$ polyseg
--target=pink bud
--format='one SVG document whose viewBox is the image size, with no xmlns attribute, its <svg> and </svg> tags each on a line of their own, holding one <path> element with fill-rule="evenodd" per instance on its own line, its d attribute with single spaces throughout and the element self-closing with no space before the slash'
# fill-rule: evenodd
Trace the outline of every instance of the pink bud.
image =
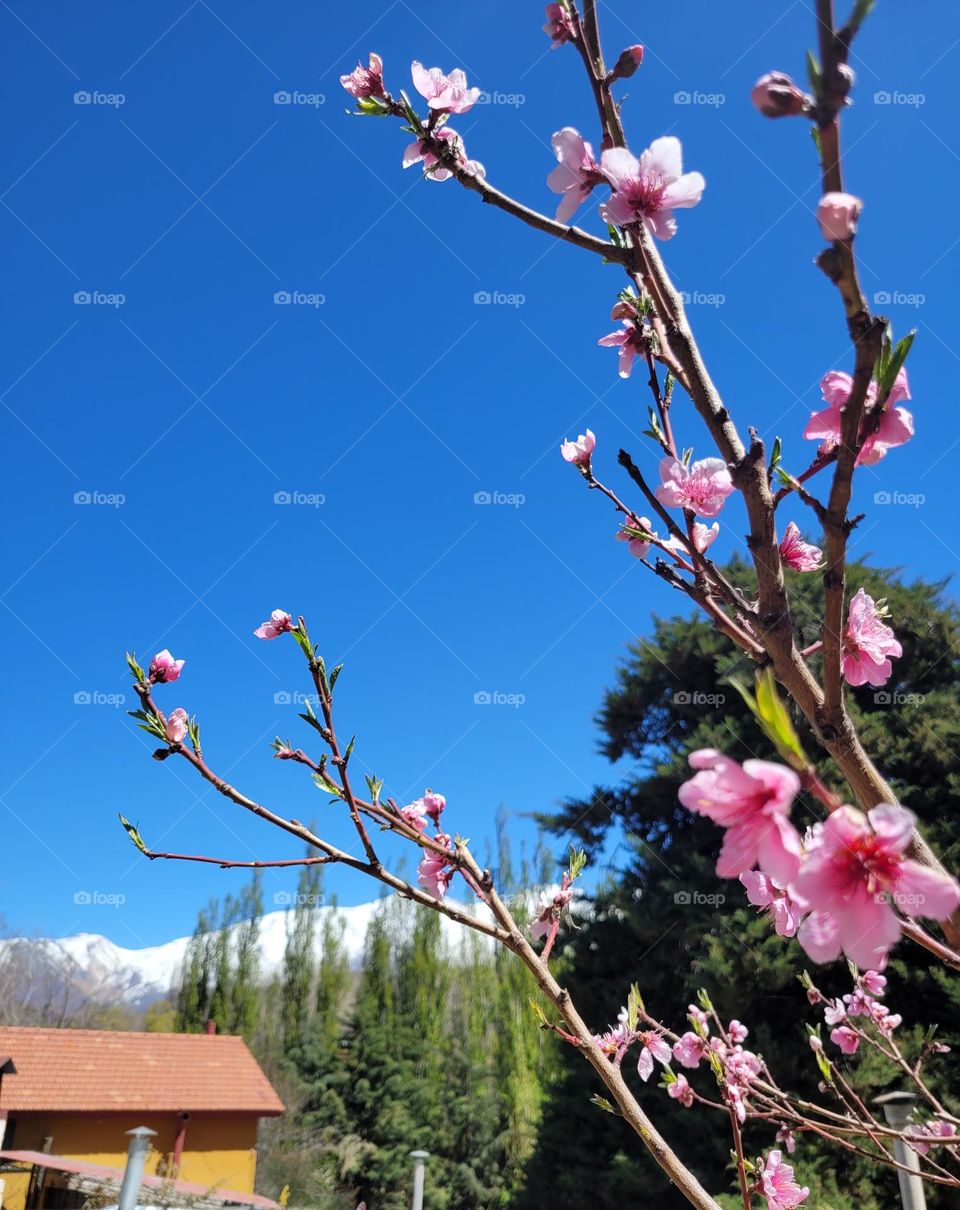
<svg viewBox="0 0 960 1210">
<path fill-rule="evenodd" d="M 642 63 L 644 54 L 644 46 L 637 44 L 625 49 L 620 55 L 611 74 L 611 79 L 626 79 L 633 75 Z"/>
<path fill-rule="evenodd" d="M 542 29 L 552 41 L 552 50 L 576 38 L 576 29 L 573 20 L 564 4 L 558 3 L 549 3 L 545 7 L 546 22 Z"/>
<path fill-rule="evenodd" d="M 850 239 L 856 234 L 857 222 L 863 207 L 862 200 L 850 194 L 842 192 L 827 192 L 820 200 L 817 210 L 817 220 L 824 239 L 833 241 Z"/>
<path fill-rule="evenodd" d="M 765 116 L 776 118 L 788 116 L 796 116 L 804 112 L 811 100 L 788 75 L 780 72 L 772 72 L 764 75 L 758 80 L 751 92 L 751 99 L 756 109 Z"/>
<path fill-rule="evenodd" d="M 444 796 L 428 790 L 424 795 L 422 801 L 425 812 L 435 824 L 439 825 L 439 819 L 446 806 L 446 801 Z"/>
<path fill-rule="evenodd" d="M 165 736 L 170 744 L 180 744 L 188 733 L 188 717 L 186 711 L 182 708 L 176 708 L 169 714 L 165 728 Z"/>
<path fill-rule="evenodd" d="M 294 629 L 292 618 L 290 614 L 279 609 L 273 611 L 268 619 L 252 632 L 256 637 L 266 640 L 272 640 L 284 633 Z"/>
<path fill-rule="evenodd" d="M 578 435 L 576 441 L 566 440 L 561 444 L 560 451 L 565 461 L 580 466 L 589 466 L 592 453 L 596 445 L 596 438 L 591 430 L 587 429 L 585 434 Z"/>
<path fill-rule="evenodd" d="M 184 660 L 175 660 L 169 651 L 165 649 L 155 655 L 149 667 L 148 674 L 149 680 L 154 683 L 167 683 L 176 681 L 179 677 L 185 662 Z"/>
</svg>

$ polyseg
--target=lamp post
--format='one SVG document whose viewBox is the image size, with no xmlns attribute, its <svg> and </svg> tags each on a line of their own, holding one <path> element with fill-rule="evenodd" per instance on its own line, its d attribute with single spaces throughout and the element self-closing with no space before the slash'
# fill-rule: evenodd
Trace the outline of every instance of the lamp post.
<svg viewBox="0 0 960 1210">
<path fill-rule="evenodd" d="M 150 1139 L 156 1136 L 157 1132 L 146 1127 L 138 1127 L 126 1132 L 130 1139 L 126 1166 L 118 1202 L 118 1210 L 136 1210 L 146 1160 L 150 1147 Z"/>
<path fill-rule="evenodd" d="M 896 1160 L 911 1171 L 906 1171 L 902 1168 L 897 1170 L 901 1199 L 904 1210 L 926 1210 L 926 1204 L 923 1183 L 919 1175 L 920 1166 L 918 1153 L 898 1137 L 894 1142 L 894 1153 Z M 894 1091 L 874 1098 L 874 1103 L 882 1107 L 886 1123 L 900 1132 L 908 1125 L 917 1099 L 916 1094 L 906 1091 Z"/>
<path fill-rule="evenodd" d="M 414 1162 L 414 1181 L 412 1203 L 412 1210 L 422 1210 L 423 1205 L 425 1170 L 425 1160 L 430 1157 L 428 1151 L 416 1150 L 409 1153 Z"/>
</svg>

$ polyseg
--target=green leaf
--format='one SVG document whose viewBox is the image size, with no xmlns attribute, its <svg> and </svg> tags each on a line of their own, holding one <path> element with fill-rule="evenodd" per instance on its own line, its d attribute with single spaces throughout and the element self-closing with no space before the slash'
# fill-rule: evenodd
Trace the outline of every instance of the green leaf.
<svg viewBox="0 0 960 1210">
<path fill-rule="evenodd" d="M 757 673 L 755 695 L 734 676 L 726 679 L 736 689 L 781 757 L 797 770 L 806 769 L 809 764 L 787 708 L 779 695 L 772 668 L 768 667 Z"/>
<path fill-rule="evenodd" d="M 535 1016 L 542 1027 L 549 1028 L 549 1022 L 542 1006 L 535 998 L 529 997 L 529 1006 Z"/>
<path fill-rule="evenodd" d="M 357 99 L 357 109 L 360 114 L 364 116 L 387 116 L 390 112 L 389 104 L 382 98 L 370 96 L 371 97 L 362 97 Z"/>
<path fill-rule="evenodd" d="M 808 50 L 806 57 L 806 62 L 808 78 L 815 98 L 820 99 L 822 92 L 822 71 L 818 60 L 812 51 Z"/>
<path fill-rule="evenodd" d="M 569 874 L 572 881 L 580 876 L 587 864 L 587 857 L 586 852 L 571 845 L 570 849 Z"/>
<path fill-rule="evenodd" d="M 627 1009 L 627 1017 L 628 1025 L 631 1031 L 636 1030 L 639 1021 L 640 1013 L 645 1010 L 644 1004 L 638 985 L 634 983 L 631 986 L 628 994 Z"/>
<path fill-rule="evenodd" d="M 610 1114 L 620 1117 L 620 1112 L 613 1103 L 606 1098 L 598 1094 L 594 1094 L 590 1099 L 590 1103 Z"/>
<path fill-rule="evenodd" d="M 319 788 L 335 797 L 339 799 L 343 797 L 343 791 L 337 784 L 333 782 L 325 772 L 322 770 L 313 774 L 313 779 Z"/>
<path fill-rule="evenodd" d="M 134 653 L 130 652 L 125 652 L 125 659 L 129 669 L 137 682 L 142 683 L 146 683 L 146 675 L 144 671 L 137 661 Z"/>
<path fill-rule="evenodd" d="M 780 437 L 776 435 L 772 449 L 769 466 L 769 473 L 772 474 L 780 464 L 782 457 L 782 445 Z"/>
<path fill-rule="evenodd" d="M 137 828 L 121 814 L 119 814 L 119 820 L 133 843 L 142 853 L 147 853 L 148 851 Z"/>
<path fill-rule="evenodd" d="M 331 693 L 344 666 L 343 663 L 334 667 L 329 676 L 329 688 Z"/>
</svg>

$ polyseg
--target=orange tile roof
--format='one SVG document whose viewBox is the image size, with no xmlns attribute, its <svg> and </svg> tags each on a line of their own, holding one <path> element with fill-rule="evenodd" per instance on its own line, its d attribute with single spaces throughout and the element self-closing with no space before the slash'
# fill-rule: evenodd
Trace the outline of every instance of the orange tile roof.
<svg viewBox="0 0 960 1210">
<path fill-rule="evenodd" d="M 158 1112 L 246 1112 L 269 1117 L 283 1112 L 284 1106 L 241 1037 L 198 1034 L 174 1034 L 0 1026 L 0 1052 L 13 1058 L 18 1073 L 4 1076 L 0 1085 L 0 1112 L 36 1111 L 89 1112 L 138 1110 Z"/>
</svg>

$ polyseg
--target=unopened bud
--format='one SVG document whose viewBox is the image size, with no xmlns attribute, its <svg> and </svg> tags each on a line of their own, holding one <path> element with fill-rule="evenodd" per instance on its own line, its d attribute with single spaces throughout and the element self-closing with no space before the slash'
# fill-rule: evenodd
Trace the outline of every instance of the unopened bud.
<svg viewBox="0 0 960 1210">
<path fill-rule="evenodd" d="M 619 320 L 636 317 L 636 312 L 634 304 L 621 300 L 613 306 L 611 313 L 611 320 Z"/>
<path fill-rule="evenodd" d="M 644 47 L 638 43 L 622 51 L 611 73 L 611 79 L 626 79 L 633 75 L 642 63 L 644 54 Z"/>
<path fill-rule="evenodd" d="M 786 74 L 779 72 L 772 72 L 764 75 L 757 82 L 751 92 L 751 100 L 759 112 L 771 118 L 790 116 L 796 116 L 804 112 L 811 104 L 811 98 Z"/>
<path fill-rule="evenodd" d="M 817 220 L 823 237 L 828 240 L 844 240 L 852 238 L 856 232 L 858 219 L 863 207 L 862 200 L 850 194 L 842 192 L 827 192 L 820 200 L 817 210 Z"/>
</svg>

